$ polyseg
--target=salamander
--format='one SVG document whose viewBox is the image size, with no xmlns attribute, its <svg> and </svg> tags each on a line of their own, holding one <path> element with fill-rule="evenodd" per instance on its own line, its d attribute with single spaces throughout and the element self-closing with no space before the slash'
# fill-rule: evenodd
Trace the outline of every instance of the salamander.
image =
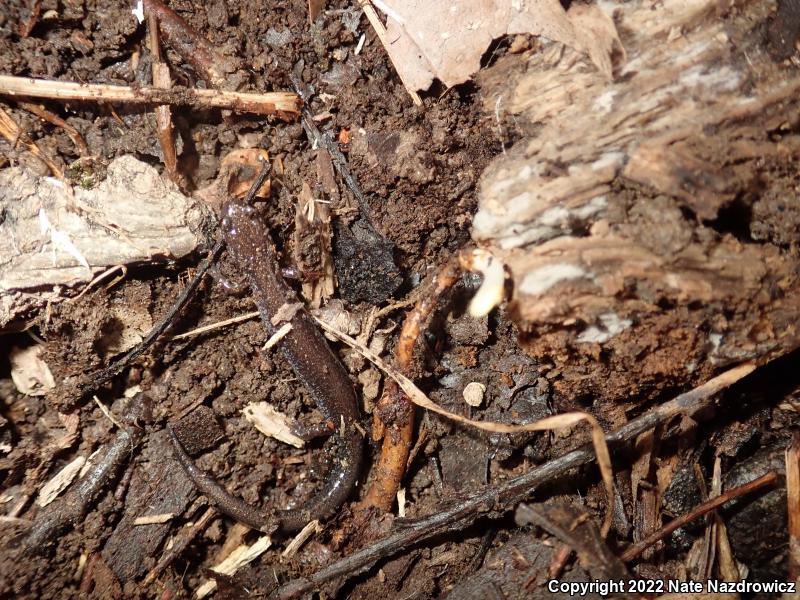
<svg viewBox="0 0 800 600">
<path fill-rule="evenodd" d="M 231 495 L 212 478 L 196 467 L 173 433 L 172 437 L 180 463 L 199 489 L 226 514 L 253 527 L 266 531 L 276 529 L 288 533 L 299 530 L 313 519 L 325 520 L 333 515 L 350 494 L 361 472 L 363 456 L 363 439 L 355 425 L 359 417 L 358 401 L 352 384 L 341 362 L 334 354 L 320 331 L 292 289 L 280 275 L 276 251 L 271 241 L 266 225 L 258 217 L 253 207 L 238 201 L 231 201 L 223 206 L 221 230 L 228 249 L 246 279 L 266 330 L 270 336 L 287 321 L 292 327 L 278 343 L 285 357 L 298 377 L 310 392 L 325 420 L 334 426 L 338 442 L 338 451 L 321 490 L 300 509 L 281 511 L 272 517 L 264 516 L 254 507 Z M 272 323 L 276 316 L 284 315 L 283 322 Z"/>
</svg>

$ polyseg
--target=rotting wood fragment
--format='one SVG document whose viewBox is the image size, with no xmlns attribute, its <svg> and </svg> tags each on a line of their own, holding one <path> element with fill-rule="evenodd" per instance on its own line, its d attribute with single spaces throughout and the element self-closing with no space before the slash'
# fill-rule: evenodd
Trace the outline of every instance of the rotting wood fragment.
<svg viewBox="0 0 800 600">
<path fill-rule="evenodd" d="M 108 166 L 106 179 L 92 189 L 77 187 L 69 192 L 60 182 L 47 178 L 38 178 L 21 167 L 0 171 L 0 209 L 6 217 L 0 225 L 0 330 L 33 309 L 65 299 L 66 295 L 59 286 L 74 286 L 92 281 L 95 273 L 115 265 L 180 258 L 194 251 L 205 240 L 200 232 L 209 212 L 200 204 L 183 195 L 169 182 L 164 181 L 154 168 L 129 155 L 114 160 Z M 43 232 L 44 217 L 50 228 Z M 80 264 L 78 256 L 85 258 L 85 264 Z"/>
<path fill-rule="evenodd" d="M 122 583 L 143 577 L 149 569 L 154 568 L 158 549 L 174 527 L 170 522 L 136 525 L 137 519 L 144 515 L 165 514 L 169 513 L 182 515 L 196 495 L 194 484 L 184 475 L 183 469 L 173 457 L 167 431 L 161 431 L 150 436 L 141 461 L 132 478 L 126 498 L 123 516 L 102 549 L 101 556 Z"/>
<path fill-rule="evenodd" d="M 617 14 L 616 26 L 626 32 L 627 62 L 614 82 L 591 70 L 575 51 L 554 42 L 526 58 L 508 56 L 480 77 L 487 115 L 513 119 L 535 133 L 495 161 L 482 175 L 479 209 L 473 221 L 472 238 L 506 265 L 514 284 L 509 309 L 521 332 L 521 346 L 534 358 L 559 370 L 552 384 L 561 398 L 598 397 L 611 422 L 623 423 L 627 398 L 645 399 L 670 386 L 701 380 L 724 366 L 745 359 L 768 360 L 797 348 L 800 289 L 796 258 L 781 239 L 796 239 L 796 221 L 790 208 L 775 226 L 773 212 L 762 207 L 793 181 L 777 176 L 791 166 L 800 146 L 796 135 L 783 127 L 796 121 L 800 80 L 795 70 L 778 70 L 764 50 L 764 38 L 751 29 L 769 18 L 769 3 L 747 2 L 727 13 L 718 14 L 719 2 L 668 0 L 655 6 L 645 1 L 628 2 Z M 783 190 L 780 205 L 795 206 L 797 193 Z"/>
</svg>

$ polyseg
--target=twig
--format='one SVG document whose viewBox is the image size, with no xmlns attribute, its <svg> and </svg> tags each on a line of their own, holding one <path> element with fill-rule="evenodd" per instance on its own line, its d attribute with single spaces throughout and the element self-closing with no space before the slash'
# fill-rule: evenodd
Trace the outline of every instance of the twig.
<svg viewBox="0 0 800 600">
<path fill-rule="evenodd" d="M 393 47 L 387 37 L 387 31 L 369 0 L 358 0 L 361 7 L 375 31 L 390 59 L 394 63 L 396 62 L 392 51 Z M 394 69 L 416 106 L 422 106 L 422 100 L 415 90 L 406 82 L 400 69 Z"/>
<path fill-rule="evenodd" d="M 146 337 L 124 355 L 121 359 L 88 377 L 87 381 L 80 385 L 78 396 L 72 405 L 77 404 L 90 393 L 117 375 L 146 351 L 160 334 L 167 330 L 178 313 L 187 303 L 198 286 L 202 278 L 218 258 L 224 246 L 224 242 L 220 240 L 214 246 L 206 257 L 200 264 L 191 280 L 181 292 L 176 300 L 167 312 L 153 327 Z"/>
<path fill-rule="evenodd" d="M 156 17 L 162 35 L 166 43 L 178 53 L 187 63 L 191 64 L 198 73 L 207 83 L 216 88 L 224 88 L 226 83 L 226 75 L 236 69 L 235 60 L 227 59 L 217 51 L 211 43 L 197 32 L 181 17 L 171 9 L 158 0 L 144 0 L 145 15 Z"/>
<path fill-rule="evenodd" d="M 190 88 L 175 86 L 168 90 L 152 87 L 134 87 L 102 84 L 88 84 L 0 75 L 0 95 L 16 97 L 20 96 L 64 100 L 108 102 L 116 102 L 143 105 L 161 105 L 188 106 L 196 108 L 226 108 L 234 111 L 276 116 L 287 121 L 293 120 L 299 115 L 301 103 L 298 96 L 291 92 L 248 93 L 211 89 Z"/>
<path fill-rule="evenodd" d="M 143 581 L 143 587 L 146 587 L 153 583 L 158 576 L 178 557 L 198 534 L 205 529 L 208 524 L 218 513 L 214 507 L 208 507 L 202 516 L 190 527 L 183 528 L 171 546 L 164 554 L 156 565 L 152 568 Z"/>
<path fill-rule="evenodd" d="M 21 108 L 58 127 L 62 128 L 72 141 L 76 147 L 81 157 L 85 159 L 90 158 L 90 151 L 83 137 L 78 130 L 57 115 L 48 110 L 41 105 L 30 102 L 20 101 L 16 104 Z"/>
<path fill-rule="evenodd" d="M 169 105 L 159 105 L 154 108 L 158 141 L 162 151 L 164 164 L 169 176 L 183 191 L 186 187 L 186 181 L 179 174 L 177 167 L 178 163 L 173 124 Z M 150 12 L 147 16 L 148 44 L 153 60 L 151 67 L 152 75 L 152 82 L 154 87 L 165 89 L 170 89 L 172 84 L 168 66 L 161 60 L 161 51 L 158 36 L 158 20 L 154 13 Z"/>
<path fill-rule="evenodd" d="M 127 427 L 119 430 L 107 445 L 102 455 L 97 457 L 88 471 L 61 496 L 41 510 L 36 517 L 28 534 L 23 543 L 26 552 L 39 553 L 62 531 L 78 522 L 88 511 L 92 504 L 110 481 L 114 478 L 131 456 L 133 450 L 139 443 L 144 435 L 143 422 L 151 421 L 152 402 L 148 397 L 140 393 L 130 400 L 122 417 Z"/>
<path fill-rule="evenodd" d="M 24 38 L 28 37 L 38 22 L 40 17 L 42 0 L 33 0 L 31 8 L 31 13 L 27 21 L 20 23 L 18 27 L 19 37 Z"/>
<path fill-rule="evenodd" d="M 20 128 L 10 115 L 0 107 L 0 133 L 11 145 L 15 149 L 18 143 L 22 143 L 29 152 L 41 160 L 49 169 L 54 176 L 63 179 L 63 173 L 57 165 L 40 149 L 38 145 L 27 136 Z"/>
<path fill-rule="evenodd" d="M 789 581 L 796 582 L 800 576 L 800 437 L 795 436 L 792 442 L 787 449 L 785 457 L 788 520 L 789 542 Z"/>
<path fill-rule="evenodd" d="M 778 478 L 777 472 L 770 472 L 757 479 L 726 491 L 718 496 L 711 498 L 696 507 L 689 512 L 675 519 L 650 535 L 629 547 L 620 557 L 623 562 L 628 562 L 632 560 L 653 544 L 662 539 L 681 527 L 706 514 L 734 499 L 776 482 Z"/>
<path fill-rule="evenodd" d="M 537 467 L 522 475 L 472 495 L 434 514 L 421 518 L 372 545 L 329 565 L 307 578 L 296 580 L 276 590 L 274 597 L 285 599 L 293 598 L 316 588 L 320 585 L 335 578 L 355 575 L 369 568 L 372 564 L 412 545 L 425 541 L 452 530 L 457 522 L 461 530 L 482 513 L 493 511 L 503 511 L 530 496 L 538 486 L 594 460 L 593 445 L 587 444 L 580 448 Z M 606 437 L 607 444 L 616 447 L 631 441 L 644 432 L 668 421 L 679 414 L 691 415 L 711 404 L 714 395 L 745 377 L 756 368 L 752 363 L 746 363 L 723 373 L 702 385 L 667 402 L 634 419 Z"/>
<path fill-rule="evenodd" d="M 323 148 L 328 151 L 335 168 L 355 198 L 358 203 L 360 214 L 380 239 L 385 239 L 385 236 L 378 232 L 372 219 L 369 204 L 355 177 L 350 169 L 346 158 L 330 135 L 323 134 L 316 125 L 311 114 L 307 109 L 303 108 L 301 122 L 305 132 L 314 147 Z M 293 81 L 296 89 L 300 89 L 297 81 Z"/>
</svg>

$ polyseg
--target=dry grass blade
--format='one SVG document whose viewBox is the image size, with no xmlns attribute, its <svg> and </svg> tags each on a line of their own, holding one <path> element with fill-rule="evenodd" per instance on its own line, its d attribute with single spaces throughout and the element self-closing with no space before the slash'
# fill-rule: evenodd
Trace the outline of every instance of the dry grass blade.
<svg viewBox="0 0 800 600">
<path fill-rule="evenodd" d="M 210 331 L 255 318 L 261 314 L 257 311 L 253 311 L 239 316 L 196 328 L 190 331 L 176 335 L 171 339 L 176 340 L 187 338 Z"/>
<path fill-rule="evenodd" d="M 90 151 L 83 137 L 78 130 L 66 122 L 65 120 L 38 104 L 30 102 L 19 102 L 18 106 L 29 112 L 54 125 L 63 129 L 75 145 L 81 157 L 87 160 L 90 156 Z"/>
<path fill-rule="evenodd" d="M 12 148 L 16 147 L 18 143 L 22 143 L 29 152 L 45 163 L 55 177 L 63 180 L 63 173 L 55 163 L 39 148 L 37 144 L 28 137 L 6 111 L 0 108 L 0 134 L 11 144 Z"/>
<path fill-rule="evenodd" d="M 395 381 L 414 404 L 451 419 L 482 430 L 500 433 L 512 433 L 536 431 L 545 431 L 570 427 L 585 421 L 591 426 L 592 441 L 608 499 L 606 513 L 601 531 L 604 536 L 610 531 L 614 499 L 613 474 L 610 455 L 603 431 L 596 419 L 588 413 L 573 412 L 557 415 L 524 425 L 510 425 L 502 423 L 477 421 L 449 411 L 430 400 L 411 380 L 391 366 L 353 338 L 315 317 L 320 326 L 327 332 L 356 350 Z"/>
</svg>

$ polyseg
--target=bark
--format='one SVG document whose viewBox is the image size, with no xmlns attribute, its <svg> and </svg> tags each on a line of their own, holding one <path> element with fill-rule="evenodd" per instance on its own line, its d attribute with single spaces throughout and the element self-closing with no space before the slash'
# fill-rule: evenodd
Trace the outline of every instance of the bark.
<svg viewBox="0 0 800 600">
<path fill-rule="evenodd" d="M 0 176 L 0 331 L 11 328 L 49 303 L 59 302 L 78 293 L 96 276 L 113 266 L 177 259 L 190 254 L 204 242 L 203 225 L 210 218 L 208 209 L 192 199 L 181 194 L 173 184 L 163 181 L 155 169 L 129 156 L 116 159 L 108 166 L 106 179 L 88 190 L 78 185 L 70 189 L 63 182 L 49 178 L 38 178 L 22 168 L 7 168 Z"/>
<path fill-rule="evenodd" d="M 565 399 L 598 395 L 610 403 L 609 421 L 624 422 L 625 400 L 700 381 L 726 365 L 752 359 L 763 362 L 798 347 L 797 317 L 800 312 L 797 249 L 800 215 L 795 172 L 800 140 L 797 134 L 800 74 L 793 62 L 776 63 L 769 53 L 773 3 L 747 0 L 734 4 L 712 0 L 637 1 L 604 5 L 613 15 L 627 58 L 619 53 L 613 80 L 608 80 L 575 51 L 554 43 L 525 56 L 508 56 L 481 77 L 487 110 L 502 128 L 510 122 L 530 133 L 490 167 L 483 176 L 472 238 L 504 261 L 514 283 L 509 309 L 520 329 L 523 348 L 552 368 L 548 376 Z"/>
</svg>

